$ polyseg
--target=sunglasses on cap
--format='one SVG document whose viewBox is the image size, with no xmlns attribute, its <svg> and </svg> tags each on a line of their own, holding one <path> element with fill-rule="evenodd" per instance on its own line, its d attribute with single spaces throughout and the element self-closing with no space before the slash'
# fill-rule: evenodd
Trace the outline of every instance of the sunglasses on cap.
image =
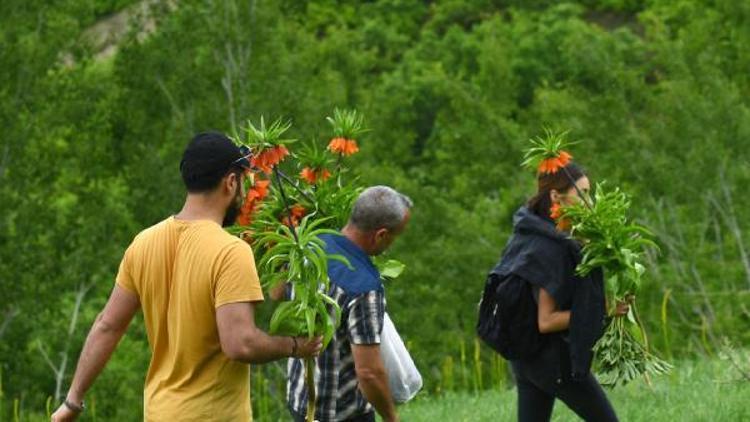
<svg viewBox="0 0 750 422">
<path fill-rule="evenodd" d="M 250 159 L 253 155 L 251 149 L 244 145 L 240 145 L 239 149 L 242 155 L 243 156 L 235 160 L 230 165 L 242 168 L 243 170 L 250 171 L 251 169 Z"/>
</svg>

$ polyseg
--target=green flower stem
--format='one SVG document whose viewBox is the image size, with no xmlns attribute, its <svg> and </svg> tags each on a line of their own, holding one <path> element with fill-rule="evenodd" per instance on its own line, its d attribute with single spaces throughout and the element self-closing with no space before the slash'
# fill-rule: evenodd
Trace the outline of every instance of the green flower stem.
<svg viewBox="0 0 750 422">
<path fill-rule="evenodd" d="M 643 337 L 643 341 L 645 350 L 649 352 L 649 344 L 648 337 L 643 324 L 640 318 L 635 304 L 635 300 L 634 299 L 632 304 L 631 304 L 633 315 L 635 319 L 637 325 Z"/>
<path fill-rule="evenodd" d="M 305 382 L 308 392 L 308 398 L 306 420 L 308 422 L 313 422 L 316 408 L 316 391 L 314 375 L 315 361 L 313 358 L 304 358 L 305 372 Z M 274 173 L 277 185 L 279 189 L 283 203 L 287 213 L 287 217 L 291 231 L 294 237 L 296 245 L 302 247 L 295 228 L 292 223 L 290 206 L 283 187 L 282 179 L 282 175 L 278 168 L 274 166 Z M 299 190 L 298 186 L 291 182 L 284 174 L 285 180 Z"/>
<path fill-rule="evenodd" d="M 308 388 L 308 398 L 306 418 L 306 422 L 313 422 L 315 414 L 316 408 L 316 393 L 314 381 L 314 375 L 315 363 L 313 358 L 305 358 L 304 362 L 305 364 L 305 381 Z"/>
<path fill-rule="evenodd" d="M 277 173 L 280 177 L 294 188 L 299 193 L 303 196 L 309 201 L 314 204 L 315 202 L 314 198 L 310 197 L 304 190 L 300 188 L 298 184 L 287 175 L 283 172 L 281 170 L 275 169 Z"/>
<path fill-rule="evenodd" d="M 342 184 L 341 183 L 342 165 L 343 159 L 343 153 L 340 152 L 338 155 L 336 165 L 336 179 L 338 187 L 341 188 Z"/>
<path fill-rule="evenodd" d="M 297 235 L 296 229 L 293 224 L 291 217 L 291 211 L 289 203 L 284 190 L 280 175 L 278 169 L 274 166 L 274 173 L 277 185 L 280 191 L 281 197 L 285 207 L 290 230 L 294 236 L 295 242 L 299 247 L 300 245 L 299 239 Z"/>
</svg>

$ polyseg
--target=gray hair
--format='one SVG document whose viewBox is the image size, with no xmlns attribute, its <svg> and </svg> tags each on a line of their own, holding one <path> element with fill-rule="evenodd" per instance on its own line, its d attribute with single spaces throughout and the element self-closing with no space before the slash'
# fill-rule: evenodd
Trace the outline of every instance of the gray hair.
<svg viewBox="0 0 750 422">
<path fill-rule="evenodd" d="M 365 232 L 385 228 L 389 230 L 394 230 L 400 227 L 413 204 L 412 200 L 408 197 L 387 186 L 373 186 L 364 190 L 359 196 L 354 205 L 352 213 L 349 221 L 357 228 Z"/>
</svg>

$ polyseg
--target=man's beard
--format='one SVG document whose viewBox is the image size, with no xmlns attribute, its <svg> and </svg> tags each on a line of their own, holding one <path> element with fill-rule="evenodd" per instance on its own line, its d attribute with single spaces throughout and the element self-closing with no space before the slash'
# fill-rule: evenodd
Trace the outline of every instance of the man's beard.
<svg viewBox="0 0 750 422">
<path fill-rule="evenodd" d="M 228 227 L 234 225 L 239 214 L 242 206 L 242 199 L 241 190 L 238 185 L 237 193 L 235 197 L 226 210 L 224 218 L 222 223 L 222 227 Z"/>
</svg>

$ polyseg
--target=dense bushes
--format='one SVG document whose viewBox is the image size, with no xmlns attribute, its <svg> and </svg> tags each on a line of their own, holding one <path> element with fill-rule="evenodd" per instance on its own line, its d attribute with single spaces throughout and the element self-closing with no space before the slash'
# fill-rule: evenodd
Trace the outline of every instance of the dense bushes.
<svg viewBox="0 0 750 422">
<path fill-rule="evenodd" d="M 511 214 L 533 190 L 533 177 L 518 166 L 525 140 L 547 127 L 571 130 L 571 137 L 582 141 L 573 151 L 595 179 L 607 177 L 637 197 L 637 219 L 656 230 L 664 252 L 651 260 L 654 270 L 641 305 L 655 348 L 672 355 L 713 354 L 718 337 L 727 336 L 747 345 L 750 314 L 744 300 L 750 287 L 747 198 L 741 188 L 749 182 L 750 112 L 748 102 L 750 55 L 750 6 L 742 2 L 687 0 L 544 2 L 484 0 L 428 2 L 393 0 L 365 3 L 346 1 L 223 2 L 182 4 L 153 11 L 157 32 L 140 38 L 137 24 L 114 58 L 101 60 L 77 39 L 96 19 L 132 2 L 112 1 L 70 1 L 52 6 L 45 2 L 3 1 L 0 10 L 0 116 L 3 126 L 0 157 L 0 347 L 5 413 L 17 397 L 23 409 L 42 411 L 46 397 L 55 393 L 55 377 L 39 348 L 43 348 L 56 366 L 67 346 L 66 387 L 87 329 L 107 296 L 122 252 L 135 232 L 178 210 L 183 196 L 177 172 L 180 153 L 191 133 L 209 128 L 231 131 L 248 116 L 290 116 L 301 133 L 326 134 L 326 123 L 318 117 L 338 106 L 358 107 L 373 130 L 362 139 L 357 165 L 367 183 L 388 183 L 410 194 L 417 204 L 411 226 L 391 253 L 409 266 L 403 277 L 387 287 L 389 311 L 410 345 L 431 389 L 441 387 L 445 357 L 460 354 L 459 338 L 471 345 L 477 302 L 485 273 L 497 258 L 509 233 Z M 136 321 L 113 363 L 93 389 L 100 415 L 122 418 L 139 408 L 140 384 L 149 358 L 142 325 Z M 88 286 L 72 336 L 67 335 L 77 291 Z M 73 65 L 62 60 L 64 52 L 72 53 Z"/>
</svg>

